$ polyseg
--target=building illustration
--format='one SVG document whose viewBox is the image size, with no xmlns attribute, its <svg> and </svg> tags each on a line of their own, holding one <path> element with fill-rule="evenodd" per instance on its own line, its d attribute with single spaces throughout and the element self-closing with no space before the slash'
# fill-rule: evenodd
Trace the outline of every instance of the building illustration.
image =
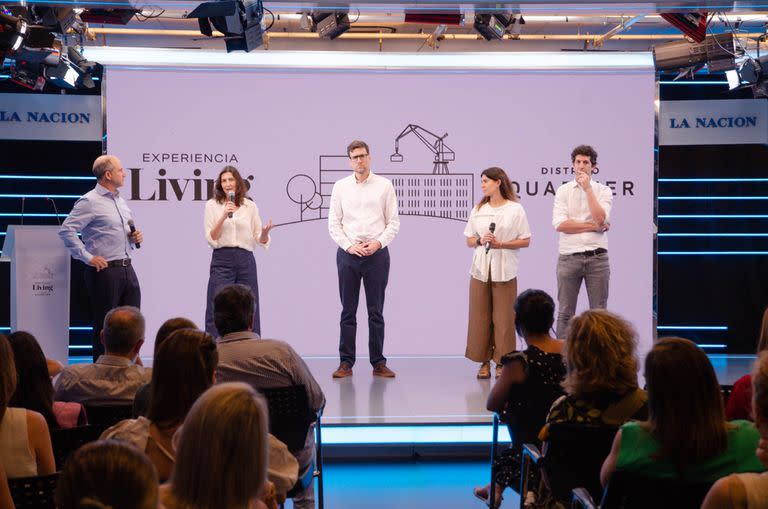
<svg viewBox="0 0 768 509">
<path fill-rule="evenodd" d="M 405 158 L 400 152 L 399 141 L 410 135 L 417 137 L 433 154 L 432 172 L 406 172 L 381 169 L 375 172 L 390 179 L 395 189 L 400 216 L 422 216 L 463 222 L 467 220 L 474 201 L 474 183 L 475 177 L 473 173 L 449 173 L 448 164 L 455 159 L 455 153 L 443 142 L 447 135 L 438 136 L 415 124 L 409 124 L 394 140 L 394 152 L 390 157 L 390 163 L 401 164 Z M 293 175 L 286 184 L 286 191 L 289 199 L 297 205 L 298 211 L 296 219 L 282 224 L 288 224 L 327 218 L 331 194 L 334 183 L 350 174 L 347 155 L 319 155 L 317 178 L 304 173 Z"/>
</svg>

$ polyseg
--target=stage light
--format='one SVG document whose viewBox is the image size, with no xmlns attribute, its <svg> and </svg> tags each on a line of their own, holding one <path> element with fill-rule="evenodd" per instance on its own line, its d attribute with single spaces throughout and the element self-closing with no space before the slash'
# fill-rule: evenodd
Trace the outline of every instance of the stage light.
<svg viewBox="0 0 768 509">
<path fill-rule="evenodd" d="M 335 12 L 312 13 L 313 26 L 312 31 L 317 32 L 320 38 L 333 40 L 345 32 L 349 30 L 351 26 L 347 12 L 333 11 Z"/>
<path fill-rule="evenodd" d="M 33 6 L 29 8 L 29 12 L 34 18 L 35 24 L 40 25 L 53 32 L 61 34 L 66 34 L 70 29 L 76 32 L 81 32 L 83 27 L 83 22 L 73 8 L 66 7 Z"/>
<path fill-rule="evenodd" d="M 262 0 L 227 0 L 215 2 L 205 2 L 198 5 L 192 12 L 188 14 L 186 18 L 197 18 L 201 33 L 209 37 L 213 36 L 213 28 L 224 34 L 227 52 L 240 50 L 250 52 L 263 44 L 263 37 L 264 31 L 261 26 L 264 12 Z"/>
<path fill-rule="evenodd" d="M 19 49 L 29 33 L 29 27 L 26 21 L 21 18 L 8 15 L 0 12 L 0 51 L 10 50 L 15 51 Z"/>
<path fill-rule="evenodd" d="M 751 87 L 755 97 L 768 97 L 768 56 L 763 56 L 758 59 L 748 58 L 743 61 L 736 70 L 726 72 L 726 76 L 729 84 L 729 90 L 742 89 L 742 88 Z"/>
<path fill-rule="evenodd" d="M 56 66 L 44 67 L 44 76 L 52 83 L 60 88 L 73 89 L 87 89 L 94 88 L 93 75 L 100 71 L 101 66 L 84 58 L 78 51 L 71 47 L 66 47 L 66 51 L 63 51 L 59 62 Z"/>
<path fill-rule="evenodd" d="M 489 41 L 502 39 L 507 29 L 511 22 L 510 18 L 506 13 L 500 12 L 482 13 L 475 15 L 474 28 L 482 37 Z"/>
<path fill-rule="evenodd" d="M 709 72 L 720 72 L 735 69 L 736 49 L 732 32 L 715 35 L 707 36 L 702 43 L 693 43 L 686 41 L 676 41 L 655 45 L 653 49 L 653 54 L 656 70 L 662 71 L 669 70 L 678 70 L 700 66 L 707 65 Z"/>
</svg>

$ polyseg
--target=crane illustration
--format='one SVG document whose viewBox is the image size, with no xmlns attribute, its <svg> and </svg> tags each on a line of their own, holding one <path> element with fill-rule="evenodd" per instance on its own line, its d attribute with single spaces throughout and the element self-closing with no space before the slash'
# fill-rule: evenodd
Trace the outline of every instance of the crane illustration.
<svg viewBox="0 0 768 509">
<path fill-rule="evenodd" d="M 418 125 L 412 124 L 408 124 L 395 139 L 395 151 L 390 157 L 390 161 L 398 163 L 403 162 L 404 158 L 399 152 L 399 141 L 410 134 L 413 134 L 418 137 L 420 141 L 430 149 L 434 155 L 434 159 L 433 174 L 449 174 L 448 166 L 448 162 L 455 160 L 455 152 L 443 142 L 448 135 L 446 132 L 443 136 L 439 136 Z"/>
</svg>

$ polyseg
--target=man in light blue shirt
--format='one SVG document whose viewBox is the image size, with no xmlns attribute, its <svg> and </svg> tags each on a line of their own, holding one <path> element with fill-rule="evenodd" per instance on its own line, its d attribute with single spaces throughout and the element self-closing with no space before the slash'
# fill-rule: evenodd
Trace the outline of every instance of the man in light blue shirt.
<svg viewBox="0 0 768 509">
<path fill-rule="evenodd" d="M 139 247 L 144 237 L 133 225 L 132 213 L 117 190 L 124 184 L 125 172 L 118 157 L 103 154 L 94 161 L 93 172 L 97 179 L 96 187 L 81 197 L 75 204 L 69 215 L 62 225 L 59 234 L 73 257 L 87 264 L 84 274 L 85 283 L 91 302 L 94 323 L 93 348 L 93 362 L 105 351 L 99 338 L 106 314 L 115 307 L 126 305 L 140 307 L 141 294 L 138 280 L 131 264 L 130 250 Z M 82 240 L 78 237 L 77 232 L 81 232 Z"/>
</svg>

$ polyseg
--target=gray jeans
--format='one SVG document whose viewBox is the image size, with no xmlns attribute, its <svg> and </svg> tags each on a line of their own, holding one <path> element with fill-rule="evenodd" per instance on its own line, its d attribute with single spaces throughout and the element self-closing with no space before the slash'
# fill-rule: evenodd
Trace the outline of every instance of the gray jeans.
<svg viewBox="0 0 768 509">
<path fill-rule="evenodd" d="M 578 255 L 559 255 L 557 269 L 558 301 L 558 309 L 556 333 L 558 338 L 564 338 L 569 321 L 574 316 L 582 281 L 584 279 L 590 308 L 606 309 L 609 292 L 610 266 L 607 252 L 592 256 Z"/>
</svg>

